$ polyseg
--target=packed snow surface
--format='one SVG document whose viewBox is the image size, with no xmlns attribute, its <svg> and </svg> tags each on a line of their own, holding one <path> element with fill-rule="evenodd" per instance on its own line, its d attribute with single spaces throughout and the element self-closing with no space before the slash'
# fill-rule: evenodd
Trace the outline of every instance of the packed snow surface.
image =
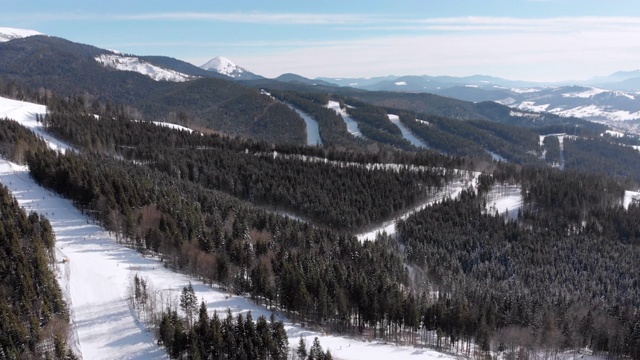
<svg viewBox="0 0 640 360">
<path fill-rule="evenodd" d="M 388 114 L 389 120 L 393 123 L 399 128 L 401 132 L 403 137 L 413 145 L 417 147 L 425 148 L 429 148 L 426 143 L 411 132 L 400 120 L 398 115 Z"/>
<path fill-rule="evenodd" d="M 30 129 L 37 135 L 42 138 L 48 143 L 50 148 L 63 152 L 71 148 L 68 144 L 58 140 L 45 132 L 43 126 L 35 119 L 38 115 L 43 116 L 47 113 L 46 106 L 37 104 L 0 97 L 0 119 L 4 119 L 6 118 L 17 121 L 22 125 Z"/>
<path fill-rule="evenodd" d="M 496 212 L 505 216 L 510 219 L 516 219 L 518 215 L 519 210 L 522 209 L 523 199 L 520 186 L 514 185 L 503 185 L 499 186 L 496 186 L 488 192 L 486 206 L 487 211 L 492 214 Z"/>
<path fill-rule="evenodd" d="M 605 130 L 605 132 L 600 136 L 604 136 L 606 134 L 610 135 L 611 137 L 620 138 L 625 136 L 625 134 L 621 132 L 613 130 Z"/>
<path fill-rule="evenodd" d="M 285 104 L 293 110 L 304 120 L 306 125 L 307 141 L 307 145 L 313 146 L 322 145 L 323 143 L 319 131 L 319 126 L 316 120 L 307 114 L 288 104 Z"/>
<path fill-rule="evenodd" d="M 0 42 L 4 42 L 9 41 L 15 39 L 23 38 L 31 36 L 39 35 L 43 35 L 42 33 L 32 30 L 3 27 L 0 27 Z"/>
<path fill-rule="evenodd" d="M 623 204 L 624 209 L 628 209 L 630 204 L 634 202 L 640 202 L 640 191 L 632 191 L 626 190 L 624 195 Z"/>
<path fill-rule="evenodd" d="M 327 107 L 334 110 L 338 114 L 342 117 L 343 121 L 346 123 L 348 132 L 352 135 L 356 137 L 364 137 L 360 130 L 359 131 L 358 123 L 351 118 L 350 118 L 345 109 L 340 108 L 339 102 L 335 101 L 328 101 Z"/>
<path fill-rule="evenodd" d="M 193 76 L 182 73 L 169 69 L 165 69 L 142 60 L 136 57 L 125 56 L 115 53 L 113 54 L 103 54 L 95 58 L 95 60 L 105 66 L 124 71 L 131 71 L 139 73 L 149 77 L 157 81 L 162 81 L 182 82 L 190 80 L 194 78 Z"/>
</svg>

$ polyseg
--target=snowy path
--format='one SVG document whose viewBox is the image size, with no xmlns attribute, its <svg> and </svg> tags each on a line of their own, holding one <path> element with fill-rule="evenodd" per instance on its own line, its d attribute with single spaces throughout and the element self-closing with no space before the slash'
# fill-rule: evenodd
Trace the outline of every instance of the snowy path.
<svg viewBox="0 0 640 360">
<path fill-rule="evenodd" d="M 476 188 L 477 179 L 480 174 L 475 172 L 470 174 L 472 178 L 470 181 L 467 179 L 457 180 L 447 185 L 444 189 L 439 191 L 427 200 L 402 214 L 391 221 L 385 222 L 368 231 L 355 235 L 361 241 L 374 241 L 377 235 L 384 232 L 388 235 L 394 235 L 396 232 L 396 223 L 399 221 L 404 220 L 415 213 L 424 209 L 429 206 L 441 201 L 446 198 L 457 198 L 461 191 L 470 187 Z"/>
<path fill-rule="evenodd" d="M 314 146 L 322 145 L 323 143 L 320 136 L 319 130 L 319 126 L 316 120 L 311 117 L 307 114 L 290 105 L 285 103 L 288 106 L 293 110 L 304 120 L 306 125 L 307 139 L 307 145 Z"/>
<path fill-rule="evenodd" d="M 26 168 L 2 160 L 0 164 L 0 182 L 9 187 L 13 195 L 27 211 L 36 211 L 49 219 L 56 235 L 57 261 L 63 261 L 60 257 L 70 259 L 65 265 L 65 272 L 59 278 L 61 288 L 69 292 L 71 301 L 72 321 L 78 336 L 79 348 L 84 359 L 158 359 L 165 358 L 164 351 L 155 345 L 153 335 L 145 331 L 132 315 L 127 299 L 126 285 L 132 272 L 131 268 L 136 266 L 142 259 L 133 252 L 116 244 L 110 236 L 99 227 L 89 222 L 87 218 L 76 210 L 69 201 L 58 197 L 35 183 L 30 177 Z"/>
<path fill-rule="evenodd" d="M 328 109 L 333 109 L 337 114 L 341 116 L 347 127 L 348 132 L 355 137 L 364 137 L 360 130 L 359 131 L 358 123 L 348 116 L 347 112 L 345 110 L 341 109 L 339 103 L 335 101 L 329 101 L 327 105 Z"/>
<path fill-rule="evenodd" d="M 398 115 L 388 114 L 389 120 L 393 123 L 399 128 L 401 132 L 403 137 L 413 145 L 419 147 L 428 149 L 429 148 L 426 143 L 411 132 L 400 120 Z"/>
</svg>

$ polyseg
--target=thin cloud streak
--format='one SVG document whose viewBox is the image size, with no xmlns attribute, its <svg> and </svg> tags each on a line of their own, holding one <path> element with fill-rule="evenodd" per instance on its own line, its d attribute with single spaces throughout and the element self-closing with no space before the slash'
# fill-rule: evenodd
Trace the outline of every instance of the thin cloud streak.
<svg viewBox="0 0 640 360">
<path fill-rule="evenodd" d="M 380 21 L 384 18 L 378 16 L 367 14 L 340 14 L 296 13 L 198 13 L 178 12 L 176 13 L 158 13 L 123 15 L 117 15 L 113 18 L 121 20 L 176 20 L 180 21 L 191 20 L 218 21 L 241 23 L 266 24 L 283 24 L 317 25 L 359 23 L 370 23 Z"/>
</svg>

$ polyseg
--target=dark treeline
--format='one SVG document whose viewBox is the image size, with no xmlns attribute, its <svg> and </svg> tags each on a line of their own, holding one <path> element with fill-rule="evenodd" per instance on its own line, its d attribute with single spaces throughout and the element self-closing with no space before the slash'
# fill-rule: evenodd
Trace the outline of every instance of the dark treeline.
<svg viewBox="0 0 640 360">
<path fill-rule="evenodd" d="M 474 155 L 487 157 L 485 150 L 480 146 L 472 141 L 456 135 L 444 131 L 435 126 L 435 124 L 421 122 L 417 121 L 414 114 L 400 113 L 400 120 L 410 131 L 423 140 L 431 147 L 445 153 L 457 156 L 467 156 Z M 421 119 L 419 120 L 426 121 Z"/>
<path fill-rule="evenodd" d="M 317 223 L 345 230 L 355 230 L 390 218 L 399 212 L 418 203 L 451 180 L 453 172 L 442 170 L 418 170 L 401 168 L 397 170 L 368 169 L 364 166 L 338 166 L 324 162 L 293 159 L 265 154 L 257 156 L 236 142 L 215 136 L 202 136 L 196 133 L 178 132 L 151 124 L 106 118 L 97 119 L 89 115 L 52 112 L 42 121 L 49 132 L 64 140 L 77 145 L 86 150 L 120 155 L 181 179 L 185 179 L 254 203 L 288 211 L 307 218 Z M 265 147 L 256 150 L 270 150 Z"/>
<path fill-rule="evenodd" d="M 573 139 L 565 138 L 564 142 L 565 164 L 565 169 L 583 169 L 591 172 L 604 173 L 616 177 L 629 177 L 640 183 L 640 157 L 637 150 L 629 146 L 621 145 L 611 142 L 606 139 L 602 139 L 598 136 L 591 139 Z"/>
<path fill-rule="evenodd" d="M 615 211 L 616 215 L 601 218 L 574 232 L 556 231 L 570 226 L 562 215 L 554 218 L 558 224 L 552 227 L 525 225 L 485 213 L 482 197 L 465 191 L 458 200 L 449 200 L 414 215 L 398 226 L 399 240 L 405 247 L 405 258 L 422 270 L 440 296 L 436 303 L 446 307 L 451 320 L 443 325 L 442 331 L 455 343 L 459 338 L 472 337 L 483 350 L 513 350 L 521 347 L 532 352 L 543 350 L 553 352 L 587 346 L 597 351 L 608 352 L 611 357 L 630 355 L 636 359 L 640 356 L 639 310 L 640 248 L 617 240 L 630 231 L 638 232 L 640 209 L 634 206 L 629 212 Z M 603 227 L 619 236 L 611 236 L 596 227 L 610 220 Z M 627 219 L 626 227 L 620 225 L 620 218 Z M 537 207 L 537 213 L 542 212 L 544 207 Z"/>
<path fill-rule="evenodd" d="M 69 327 L 68 312 L 54 274 L 51 268 L 55 261 L 54 237 L 49 221 L 34 212 L 27 215 L 5 186 L 0 186 L 0 257 L 0 359 L 41 358 L 64 359 L 74 359 L 75 355 L 66 346 Z"/>
<path fill-rule="evenodd" d="M 497 154 L 511 162 L 521 164 L 537 165 L 541 164 L 536 155 L 539 150 L 538 137 L 533 131 L 510 125 L 483 120 L 473 120 L 463 121 L 431 115 L 401 112 L 400 119 L 410 130 L 423 139 L 431 146 L 437 149 L 453 155 L 464 156 L 487 157 L 487 150 Z M 415 119 L 424 121 L 420 122 Z"/>
</svg>

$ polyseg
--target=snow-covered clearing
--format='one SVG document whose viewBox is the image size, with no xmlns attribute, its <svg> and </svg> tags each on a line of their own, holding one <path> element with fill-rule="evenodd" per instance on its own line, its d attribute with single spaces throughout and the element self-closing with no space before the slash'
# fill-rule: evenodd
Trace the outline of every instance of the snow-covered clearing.
<svg viewBox="0 0 640 360">
<path fill-rule="evenodd" d="M 425 142 L 413 134 L 400 120 L 398 115 L 388 114 L 389 120 L 393 123 L 399 128 L 401 132 L 403 137 L 413 145 L 417 147 L 425 148 L 429 148 Z"/>
<path fill-rule="evenodd" d="M 56 258 L 58 262 L 58 279 L 69 304 L 73 331 L 70 343 L 83 359 L 166 359 L 165 351 L 157 346 L 153 335 L 140 320 L 129 302 L 129 287 L 133 275 L 137 274 L 145 279 L 158 296 L 165 299 L 178 298 L 183 287 L 192 282 L 198 298 L 206 303 L 210 312 L 217 311 L 223 315 L 229 308 L 233 314 L 251 311 L 254 318 L 271 315 L 272 311 L 256 305 L 243 296 L 232 296 L 217 287 L 209 287 L 187 276 L 165 269 L 158 259 L 146 257 L 134 250 L 118 244 L 114 237 L 77 210 L 70 201 L 59 197 L 36 184 L 30 176 L 26 167 L 0 160 L 0 182 L 9 188 L 13 195 L 27 211 L 35 211 L 47 217 L 50 221 L 56 236 Z M 285 321 L 290 347 L 295 348 L 301 335 L 310 347 L 314 337 L 318 337 L 324 349 L 330 349 L 336 359 L 455 359 L 456 357 L 431 350 L 387 344 L 376 341 L 367 341 L 337 336 L 328 336 L 320 332 L 304 329 L 290 321 L 277 311 L 277 319 Z M 52 148 L 63 151 L 71 148 L 46 134 L 35 120 L 36 114 L 46 114 L 46 108 L 40 105 L 0 98 L 0 118 L 8 117 L 21 123 L 43 137 Z"/>
<path fill-rule="evenodd" d="M 328 101 L 327 107 L 334 110 L 338 115 L 340 115 L 347 126 L 347 129 L 350 134 L 356 137 L 364 137 L 360 130 L 359 131 L 358 123 L 349 117 L 349 116 L 345 110 L 340 108 L 339 102 L 333 101 Z"/>
<path fill-rule="evenodd" d="M 196 77 L 168 69 L 163 68 L 152 64 L 136 57 L 132 57 L 124 56 L 115 52 L 114 54 L 103 54 L 95 58 L 95 60 L 104 66 L 123 71 L 131 71 L 139 73 L 158 81 L 165 80 L 163 81 L 184 82 L 196 78 Z"/>
<path fill-rule="evenodd" d="M 628 209 L 630 204 L 634 202 L 640 202 L 640 191 L 632 191 L 626 190 L 624 195 L 623 202 L 623 208 Z"/>
<path fill-rule="evenodd" d="M 519 211 L 522 207 L 523 203 L 523 199 L 520 186 L 516 185 L 500 185 L 494 187 L 488 192 L 486 206 L 487 211 L 492 214 L 496 212 L 503 215 L 509 219 L 516 219 Z"/>
<path fill-rule="evenodd" d="M 516 108 L 518 109 L 536 112 L 542 112 L 546 111 L 550 104 L 546 104 L 536 105 L 535 102 L 531 101 L 523 101 L 523 102 L 519 104 Z"/>
<path fill-rule="evenodd" d="M 498 154 L 494 152 L 487 150 L 486 150 L 488 154 L 492 157 L 492 160 L 500 162 L 507 162 L 507 160 L 505 158 Z"/>
</svg>

